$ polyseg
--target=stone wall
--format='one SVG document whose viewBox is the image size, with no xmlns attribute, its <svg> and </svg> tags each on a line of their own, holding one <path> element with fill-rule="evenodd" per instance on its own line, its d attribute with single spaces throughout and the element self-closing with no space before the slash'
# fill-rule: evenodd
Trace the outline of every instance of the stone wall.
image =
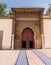
<svg viewBox="0 0 51 65">
<path fill-rule="evenodd" d="M 47 48 L 51 48 L 51 17 L 49 16 L 44 16 L 43 19 L 43 23 L 44 35 L 44 47 Z"/>
<path fill-rule="evenodd" d="M 23 30 L 27 27 L 31 28 L 33 30 L 34 34 L 35 44 L 35 48 L 39 48 L 39 45 L 41 48 L 41 43 L 40 45 L 41 41 L 39 41 L 41 37 L 40 38 L 39 27 L 38 29 L 39 25 L 38 27 L 36 22 L 38 21 L 30 21 L 26 20 L 28 21 L 22 21 L 24 20 L 20 21 L 21 20 L 18 21 L 17 19 L 16 24 L 17 22 L 16 27 L 16 33 L 19 35 L 15 36 L 18 38 L 14 40 L 18 41 L 16 42 L 20 44 L 17 44 L 17 48 L 21 47 L 21 34 Z M 12 32 L 12 28 L 13 26 L 12 25 L 13 19 L 0 19 L 0 31 L 4 32 L 3 33 L 2 40 L 2 44 L 0 43 L 2 45 L 2 49 L 10 49 L 11 47 L 11 40 Z M 43 16 L 43 34 L 44 32 L 43 37 L 43 39 L 42 48 L 44 44 L 44 48 L 51 48 L 51 18 L 48 16 Z M 26 24 L 25 25 L 25 23 L 26 23 Z"/>
<path fill-rule="evenodd" d="M 12 19 L 0 19 L 0 31 L 3 31 L 2 43 L 1 42 L 0 44 L 2 44 L 2 50 L 3 49 L 10 49 L 11 47 L 11 41 L 12 29 Z"/>
</svg>

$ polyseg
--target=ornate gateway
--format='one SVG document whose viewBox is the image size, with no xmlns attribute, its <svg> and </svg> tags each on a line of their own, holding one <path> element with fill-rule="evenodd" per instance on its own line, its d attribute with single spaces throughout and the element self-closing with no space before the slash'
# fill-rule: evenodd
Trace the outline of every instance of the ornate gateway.
<svg viewBox="0 0 51 65">
<path fill-rule="evenodd" d="M 28 49 L 33 48 L 38 48 L 38 49 L 42 48 L 42 43 L 41 39 L 42 41 L 41 36 L 43 32 L 43 19 L 42 21 L 43 11 L 45 9 L 41 8 L 12 8 L 13 14 L 13 25 L 12 34 L 14 34 L 14 48 L 16 49 L 20 49 L 24 48 Z"/>
</svg>

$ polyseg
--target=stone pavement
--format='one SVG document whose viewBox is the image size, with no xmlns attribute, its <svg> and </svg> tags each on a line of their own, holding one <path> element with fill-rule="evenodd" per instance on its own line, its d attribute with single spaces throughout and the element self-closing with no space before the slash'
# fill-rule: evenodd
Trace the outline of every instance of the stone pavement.
<svg viewBox="0 0 51 65">
<path fill-rule="evenodd" d="M 36 50 L 33 50 L 34 53 L 43 61 L 45 65 L 51 65 L 51 59 L 42 53 Z"/>
<path fill-rule="evenodd" d="M 0 65 L 51 65 L 51 49 L 33 49 L 31 50 L 0 50 Z"/>
<path fill-rule="evenodd" d="M 27 52 L 26 50 L 27 54 L 29 65 L 45 65 L 36 55 L 31 51 L 33 50 L 27 50 Z"/>
</svg>

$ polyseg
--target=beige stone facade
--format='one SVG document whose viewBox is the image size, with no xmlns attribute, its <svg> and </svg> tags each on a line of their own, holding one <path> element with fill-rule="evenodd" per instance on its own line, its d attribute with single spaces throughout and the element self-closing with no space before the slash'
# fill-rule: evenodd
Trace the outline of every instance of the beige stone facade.
<svg viewBox="0 0 51 65">
<path fill-rule="evenodd" d="M 43 23 L 44 35 L 44 48 L 47 48 L 45 49 L 50 48 L 51 48 L 51 17 L 49 16 L 43 16 Z"/>
<path fill-rule="evenodd" d="M 0 31 L 1 33 L 0 38 L 2 41 L 0 44 L 0 49 L 10 49 L 11 47 L 11 42 L 12 30 L 12 19 L 0 19 Z M 2 38 L 1 39 L 1 37 L 2 37 Z"/>
<path fill-rule="evenodd" d="M 0 49 L 22 49 L 24 45 L 25 44 L 21 44 L 26 41 L 26 46 L 25 45 L 26 49 L 31 49 L 32 48 L 36 49 L 47 48 L 51 48 L 51 37 L 50 32 L 51 34 L 51 28 L 50 30 L 51 26 L 51 17 L 49 16 L 47 16 L 43 15 L 43 9 L 41 8 L 12 8 L 13 14 L 13 18 L 9 19 L 0 19 Z M 30 46 L 30 41 L 33 45 Z M 27 34 L 30 30 L 31 34 L 30 32 L 27 36 Z M 26 32 L 27 33 L 24 32 L 25 30 Z M 30 35 L 30 40 L 29 38 Z M 25 39 L 26 36 L 26 40 Z M 28 36 L 28 40 L 27 38 Z M 28 42 L 28 46 L 27 44 Z"/>
</svg>

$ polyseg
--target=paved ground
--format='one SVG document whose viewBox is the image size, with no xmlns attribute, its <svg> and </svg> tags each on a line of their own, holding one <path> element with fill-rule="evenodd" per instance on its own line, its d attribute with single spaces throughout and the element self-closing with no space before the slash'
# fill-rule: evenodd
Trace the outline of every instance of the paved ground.
<svg viewBox="0 0 51 65">
<path fill-rule="evenodd" d="M 36 49 L 38 50 L 33 49 L 31 50 L 0 50 L 0 65 L 51 65 L 51 49 Z"/>
</svg>

